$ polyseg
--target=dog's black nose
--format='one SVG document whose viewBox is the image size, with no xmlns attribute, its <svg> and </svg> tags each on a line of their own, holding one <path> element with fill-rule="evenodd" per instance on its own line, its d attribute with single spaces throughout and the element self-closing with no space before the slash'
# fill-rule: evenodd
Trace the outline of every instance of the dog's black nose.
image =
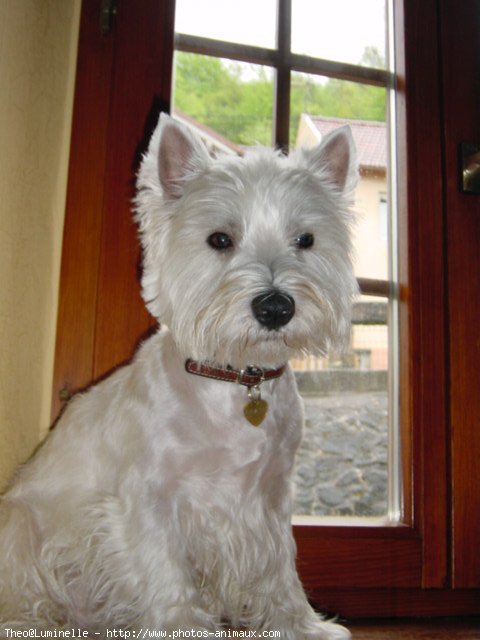
<svg viewBox="0 0 480 640">
<path fill-rule="evenodd" d="M 295 303 L 293 298 L 286 294 L 276 290 L 273 290 L 259 295 L 253 299 L 251 305 L 255 318 L 265 327 L 270 330 L 277 329 L 287 324 L 293 318 L 295 311 Z"/>
</svg>

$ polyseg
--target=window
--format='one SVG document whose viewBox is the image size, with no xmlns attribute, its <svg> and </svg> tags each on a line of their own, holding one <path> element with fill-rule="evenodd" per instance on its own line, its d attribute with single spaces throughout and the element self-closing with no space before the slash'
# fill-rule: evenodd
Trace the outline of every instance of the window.
<svg viewBox="0 0 480 640">
<path fill-rule="evenodd" d="M 395 209 L 389 184 L 395 171 L 390 142 L 395 133 L 392 112 L 393 62 L 389 47 L 391 4 L 385 0 L 343 0 L 333 5 L 326 1 L 284 0 L 262 4 L 261 15 L 257 15 L 257 6 L 213 0 L 200 4 L 192 0 L 176 0 L 173 115 L 195 129 L 210 147 L 228 153 L 241 153 L 244 147 L 259 144 L 289 147 L 317 145 L 326 133 L 348 122 L 357 147 L 360 175 L 355 197 L 357 220 L 355 228 L 356 269 L 363 295 L 355 305 L 350 352 L 323 360 L 311 357 L 292 362 L 306 409 L 306 435 L 298 453 L 295 477 L 295 514 L 305 515 L 379 517 L 385 519 L 399 519 L 400 484 L 394 475 L 399 473 L 398 413 L 393 405 L 398 399 L 396 309 L 394 280 L 396 253 L 392 242 L 386 242 L 395 226 Z M 366 26 L 358 31 L 359 20 Z"/>
</svg>

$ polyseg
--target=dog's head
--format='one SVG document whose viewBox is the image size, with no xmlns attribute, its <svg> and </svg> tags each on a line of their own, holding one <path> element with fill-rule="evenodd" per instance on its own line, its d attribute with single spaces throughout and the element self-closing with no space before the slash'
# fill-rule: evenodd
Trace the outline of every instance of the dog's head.
<svg viewBox="0 0 480 640">
<path fill-rule="evenodd" d="M 158 320 L 168 325 L 183 356 L 241 368 L 247 365 L 273 366 L 306 352 L 323 355 L 331 349 L 341 349 L 349 335 L 351 301 L 357 290 L 351 262 L 350 205 L 357 174 L 353 142 L 349 127 L 341 127 L 325 137 L 320 145 L 310 150 L 295 151 L 288 158 L 268 149 L 253 149 L 241 157 L 233 156 L 211 157 L 201 140 L 189 128 L 162 114 L 141 166 L 137 184 L 136 209 L 144 255 L 142 286 L 147 307 Z"/>
</svg>

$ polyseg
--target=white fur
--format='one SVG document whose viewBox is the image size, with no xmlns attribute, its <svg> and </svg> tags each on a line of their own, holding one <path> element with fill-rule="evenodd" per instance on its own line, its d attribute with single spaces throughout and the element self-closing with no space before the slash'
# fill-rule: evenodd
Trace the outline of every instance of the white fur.
<svg viewBox="0 0 480 640">
<path fill-rule="evenodd" d="M 57 426 L 35 456 L 20 470 L 0 505 L 0 636 L 6 629 L 79 627 L 104 636 L 106 629 L 219 630 L 225 622 L 255 630 L 279 630 L 285 640 L 341 640 L 351 637 L 343 627 L 322 620 L 308 604 L 295 569 L 295 547 L 291 531 L 290 476 L 302 429 L 302 406 L 290 368 L 278 379 L 262 383 L 262 397 L 270 403 L 267 417 L 257 429 L 242 416 L 247 391 L 239 385 L 192 376 L 184 368 L 185 357 L 242 367 L 249 363 L 264 367 L 280 365 L 293 355 L 307 351 L 319 353 L 341 346 L 348 334 L 350 306 L 356 287 L 350 260 L 349 204 L 356 171 L 350 132 L 342 128 L 313 151 L 301 151 L 288 158 L 261 148 L 243 157 L 210 158 L 199 140 L 183 127 L 162 116 L 140 170 L 136 206 L 144 255 L 143 292 L 148 308 L 166 326 L 142 345 L 132 363 L 70 402 Z M 295 298 L 295 315 L 286 326 L 269 332 L 254 319 L 250 303 L 255 296 L 274 287 Z M 210 233 L 227 232 L 233 240 L 233 248 L 217 252 L 205 242 Z M 311 249 L 298 249 L 294 238 L 304 232 L 314 233 L 315 241 Z"/>
</svg>

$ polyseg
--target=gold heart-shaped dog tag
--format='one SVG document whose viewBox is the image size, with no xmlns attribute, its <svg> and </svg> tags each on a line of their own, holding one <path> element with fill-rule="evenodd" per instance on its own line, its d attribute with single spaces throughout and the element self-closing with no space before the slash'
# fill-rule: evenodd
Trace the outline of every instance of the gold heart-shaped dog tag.
<svg viewBox="0 0 480 640">
<path fill-rule="evenodd" d="M 264 420 L 268 410 L 268 403 L 264 400 L 260 398 L 256 399 L 252 398 L 245 404 L 244 409 L 244 414 L 247 420 L 254 426 L 259 426 Z"/>
</svg>

